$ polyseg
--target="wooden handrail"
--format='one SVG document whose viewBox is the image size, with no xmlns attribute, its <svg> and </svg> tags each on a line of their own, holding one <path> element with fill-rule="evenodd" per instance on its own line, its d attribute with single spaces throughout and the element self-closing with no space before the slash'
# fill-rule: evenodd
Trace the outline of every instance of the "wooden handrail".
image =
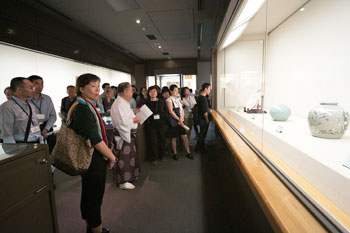
<svg viewBox="0 0 350 233">
<path fill-rule="evenodd" d="M 243 140 L 226 122 L 216 111 L 212 111 L 212 115 L 234 157 L 238 164 L 246 180 L 275 232 L 289 232 L 293 233 L 298 232 L 304 232 L 316 233 L 327 232 L 317 220 L 295 196 L 265 164 Z"/>
</svg>

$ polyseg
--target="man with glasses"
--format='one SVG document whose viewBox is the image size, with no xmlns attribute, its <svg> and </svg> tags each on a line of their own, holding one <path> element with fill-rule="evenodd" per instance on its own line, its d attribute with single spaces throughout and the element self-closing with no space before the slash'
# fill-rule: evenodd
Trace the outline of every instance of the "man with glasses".
<svg viewBox="0 0 350 233">
<path fill-rule="evenodd" d="M 47 95 L 41 93 L 44 86 L 42 77 L 35 75 L 29 76 L 28 80 L 32 82 L 33 86 L 35 87 L 33 97 L 30 101 L 34 106 L 39 121 L 41 133 L 44 139 L 46 139 L 49 146 L 50 154 L 53 149 L 56 139 L 54 135 L 47 136 L 48 132 L 53 131 L 53 126 L 57 119 L 56 112 L 51 98 Z"/>
<path fill-rule="evenodd" d="M 42 138 L 40 128 L 38 122 L 37 116 L 35 111 L 35 107 L 27 100 L 33 96 L 34 85 L 27 79 L 22 77 L 18 77 L 11 80 L 11 88 L 13 92 L 12 98 L 4 103 L 0 106 L 1 122 L 1 136 L 4 143 L 18 143 L 23 142 L 28 143 L 39 142 Z"/>
</svg>

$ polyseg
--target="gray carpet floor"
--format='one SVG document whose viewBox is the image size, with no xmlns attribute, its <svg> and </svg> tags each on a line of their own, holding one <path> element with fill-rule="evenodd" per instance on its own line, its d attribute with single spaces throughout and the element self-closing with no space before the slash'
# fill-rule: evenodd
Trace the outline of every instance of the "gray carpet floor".
<svg viewBox="0 0 350 233">
<path fill-rule="evenodd" d="M 179 161 L 175 161 L 169 157 L 167 161 L 155 166 L 151 165 L 149 161 L 142 163 L 140 179 L 135 183 L 136 187 L 133 191 L 121 190 L 115 186 L 112 180 L 112 172 L 108 169 L 106 186 L 102 209 L 103 225 L 111 229 L 113 233 L 202 233 L 241 232 L 273 232 L 242 175 L 225 143 L 221 137 L 215 133 L 215 127 L 212 123 L 207 138 L 209 153 L 204 154 L 194 153 L 195 160 L 190 160 L 181 152 Z M 60 233 L 85 233 L 85 224 L 81 219 L 79 206 L 80 202 L 81 181 L 80 177 L 71 177 L 57 170 L 54 176 L 56 187 L 55 195 L 59 228 Z M 192 137 L 191 144 L 196 144 Z"/>
</svg>

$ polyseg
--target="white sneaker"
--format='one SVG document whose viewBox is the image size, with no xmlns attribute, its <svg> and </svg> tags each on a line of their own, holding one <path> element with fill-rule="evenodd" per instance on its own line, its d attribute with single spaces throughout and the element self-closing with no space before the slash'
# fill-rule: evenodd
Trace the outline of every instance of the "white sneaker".
<svg viewBox="0 0 350 233">
<path fill-rule="evenodd" d="M 134 189 L 136 187 L 134 185 L 128 182 L 126 182 L 122 184 L 119 184 L 119 188 L 121 189 L 130 190 Z"/>
</svg>

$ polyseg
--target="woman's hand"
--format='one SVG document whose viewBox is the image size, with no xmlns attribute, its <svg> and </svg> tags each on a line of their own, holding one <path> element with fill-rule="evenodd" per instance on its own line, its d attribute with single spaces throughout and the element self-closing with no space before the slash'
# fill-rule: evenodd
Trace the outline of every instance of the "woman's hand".
<svg viewBox="0 0 350 233">
<path fill-rule="evenodd" d="M 115 157 L 113 160 L 108 160 L 108 164 L 107 167 L 108 169 L 112 169 L 114 166 L 116 162 L 116 161 Z"/>
<path fill-rule="evenodd" d="M 184 124 L 184 119 L 183 118 L 179 118 L 179 123 L 182 127 Z"/>
</svg>

